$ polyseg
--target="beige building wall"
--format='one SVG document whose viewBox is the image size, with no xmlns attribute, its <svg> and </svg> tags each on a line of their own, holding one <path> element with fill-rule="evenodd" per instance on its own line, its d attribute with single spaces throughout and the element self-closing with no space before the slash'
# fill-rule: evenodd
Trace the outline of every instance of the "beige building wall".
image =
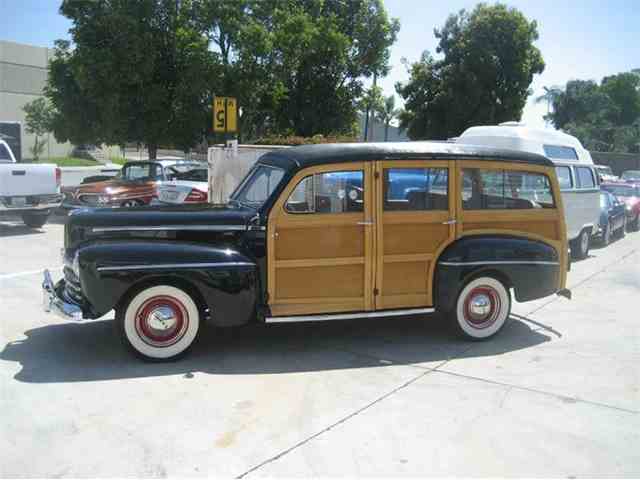
<svg viewBox="0 0 640 480">
<path fill-rule="evenodd" d="M 43 95 L 43 89 L 46 83 L 48 63 L 53 53 L 52 49 L 16 43 L 2 40 L 0 44 L 0 121 L 19 122 L 21 126 L 22 144 L 22 158 L 27 159 L 33 156 L 30 150 L 34 146 L 35 136 L 26 133 L 24 124 L 25 114 L 22 108 L 27 103 Z M 58 143 L 52 135 L 47 135 L 47 144 L 42 157 L 66 156 L 70 154 L 72 147 L 70 143 Z"/>
</svg>

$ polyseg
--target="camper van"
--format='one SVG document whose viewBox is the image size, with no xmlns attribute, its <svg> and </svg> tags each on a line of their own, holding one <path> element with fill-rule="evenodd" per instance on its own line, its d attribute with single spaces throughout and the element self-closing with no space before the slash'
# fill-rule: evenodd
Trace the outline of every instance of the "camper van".
<svg viewBox="0 0 640 480">
<path fill-rule="evenodd" d="M 556 130 L 527 128 L 524 124 L 513 122 L 506 122 L 496 126 L 481 126 L 471 127 L 455 138 L 455 142 L 460 144 L 481 145 L 512 149 L 544 155 L 554 163 L 564 206 L 566 228 L 572 256 L 577 259 L 587 258 L 592 235 L 597 233 L 599 214 L 599 180 L 590 154 L 575 137 Z M 535 187 L 522 185 L 522 196 L 536 196 Z"/>
</svg>

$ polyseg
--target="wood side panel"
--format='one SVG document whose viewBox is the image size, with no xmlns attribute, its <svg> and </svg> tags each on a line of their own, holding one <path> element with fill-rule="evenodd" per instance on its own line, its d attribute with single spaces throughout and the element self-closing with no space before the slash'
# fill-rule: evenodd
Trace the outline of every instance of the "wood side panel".
<svg viewBox="0 0 640 480">
<path fill-rule="evenodd" d="M 278 238 L 276 244 L 275 257 L 276 261 L 306 258 L 326 259 L 348 257 L 364 257 L 365 247 L 363 236 L 363 227 L 355 224 L 362 220 L 362 216 L 354 218 L 351 225 L 345 226 L 334 224 L 329 217 L 324 225 L 316 227 L 303 227 L 289 228 L 285 226 L 278 229 Z"/>
<path fill-rule="evenodd" d="M 364 264 L 357 265 L 315 266 L 292 268 L 278 268 L 276 273 L 278 282 L 278 293 L 277 300 L 285 300 L 314 297 L 320 299 L 328 297 L 334 298 L 347 297 L 364 297 Z"/>
<path fill-rule="evenodd" d="M 372 216 L 373 198 L 371 178 L 372 163 L 350 163 L 325 165 L 307 168 L 297 174 L 290 182 L 272 208 L 268 221 L 268 282 L 269 303 L 272 315 L 288 315 L 338 312 L 371 309 L 373 302 L 372 272 L 373 226 L 366 224 Z M 284 204 L 300 181 L 309 175 L 336 171 L 364 171 L 364 212 L 336 213 L 293 213 L 285 211 Z"/>
<path fill-rule="evenodd" d="M 378 215 L 377 231 L 376 270 L 376 286 L 379 292 L 376 302 L 376 309 L 412 307 L 432 305 L 432 277 L 434 259 L 456 236 L 455 224 L 447 224 L 448 221 L 455 218 L 455 204 L 452 200 L 455 190 L 454 161 L 408 161 L 378 162 L 379 181 L 378 186 L 379 192 L 376 202 L 376 211 Z M 383 184 L 384 168 L 448 168 L 448 178 L 449 210 L 388 211 L 384 211 Z"/>
</svg>

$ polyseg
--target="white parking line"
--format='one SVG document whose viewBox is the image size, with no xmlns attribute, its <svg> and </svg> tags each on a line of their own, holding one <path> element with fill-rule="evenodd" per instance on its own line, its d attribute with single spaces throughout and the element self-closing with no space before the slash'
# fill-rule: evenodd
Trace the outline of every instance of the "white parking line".
<svg viewBox="0 0 640 480">
<path fill-rule="evenodd" d="M 8 279 L 13 278 L 24 276 L 39 274 L 43 273 L 44 269 L 38 269 L 40 270 L 36 270 L 21 272 L 5 274 L 0 274 L 0 280 Z M 64 267 L 61 266 L 57 266 L 59 267 L 54 267 L 48 269 L 51 271 L 55 271 L 60 270 Z"/>
</svg>

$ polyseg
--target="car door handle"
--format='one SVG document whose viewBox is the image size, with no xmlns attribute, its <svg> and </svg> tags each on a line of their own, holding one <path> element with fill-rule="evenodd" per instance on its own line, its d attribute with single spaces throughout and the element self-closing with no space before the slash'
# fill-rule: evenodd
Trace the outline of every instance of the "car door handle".
<svg viewBox="0 0 640 480">
<path fill-rule="evenodd" d="M 453 220 L 449 220 L 441 223 L 444 225 L 450 225 L 458 223 L 456 219 L 451 219 Z"/>
<path fill-rule="evenodd" d="M 357 222 L 357 225 L 373 225 L 373 222 L 371 221 L 361 221 Z"/>
</svg>

